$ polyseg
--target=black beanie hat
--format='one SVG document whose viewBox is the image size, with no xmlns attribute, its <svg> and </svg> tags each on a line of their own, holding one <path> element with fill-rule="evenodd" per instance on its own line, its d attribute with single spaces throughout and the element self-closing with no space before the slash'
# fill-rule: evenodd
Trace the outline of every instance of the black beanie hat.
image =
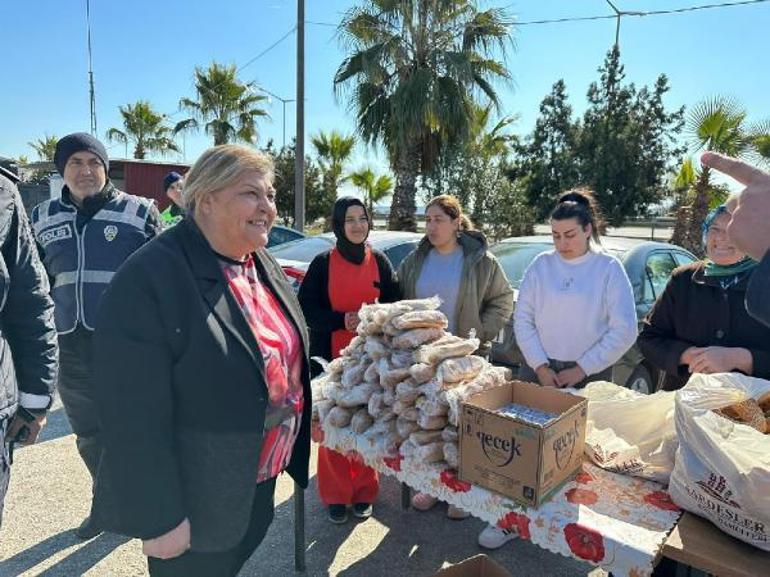
<svg viewBox="0 0 770 577">
<path fill-rule="evenodd" d="M 181 174 L 175 171 L 171 171 L 164 177 L 163 182 L 163 188 L 166 192 L 170 186 L 183 178 Z"/>
<path fill-rule="evenodd" d="M 64 169 L 68 160 L 73 154 L 83 151 L 89 152 L 97 156 L 101 161 L 105 169 L 105 174 L 109 173 L 109 166 L 108 155 L 105 147 L 98 139 L 87 133 L 73 133 L 62 138 L 57 142 L 54 158 L 54 162 L 60 175 L 64 176 Z"/>
<path fill-rule="evenodd" d="M 337 239 L 336 246 L 342 256 L 347 260 L 355 264 L 359 264 L 363 263 L 365 256 L 366 243 L 358 244 L 352 243 L 345 235 L 344 228 L 347 209 L 352 206 L 361 206 L 371 225 L 371 219 L 364 203 L 360 200 L 354 197 L 342 197 L 337 199 L 333 208 L 332 219 L 333 231 Z"/>
</svg>

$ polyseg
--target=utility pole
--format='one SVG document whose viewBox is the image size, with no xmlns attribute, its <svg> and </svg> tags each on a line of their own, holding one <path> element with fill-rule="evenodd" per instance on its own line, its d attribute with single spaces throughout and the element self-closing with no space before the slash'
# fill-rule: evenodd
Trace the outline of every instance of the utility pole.
<svg viewBox="0 0 770 577">
<path fill-rule="evenodd" d="M 97 129 L 96 106 L 95 95 L 94 78 L 92 64 L 91 30 L 90 27 L 90 0 L 86 0 L 87 32 L 87 46 L 88 56 L 89 78 L 90 106 L 90 131 L 93 136 L 97 136 Z"/>
<path fill-rule="evenodd" d="M 619 50 L 619 36 L 621 20 L 622 16 L 645 16 L 646 13 L 638 11 L 625 11 L 619 10 L 611 0 L 605 0 L 615 13 L 616 17 L 616 26 L 615 45 Z"/>
<path fill-rule="evenodd" d="M 305 89 L 304 80 L 305 49 L 304 45 L 305 17 L 305 0 L 297 0 L 297 65 L 296 72 L 297 76 L 296 99 L 297 110 L 296 119 L 296 148 L 295 171 L 295 211 L 294 228 L 299 231 L 304 231 L 305 223 L 305 198 L 304 159 L 305 138 L 304 133 L 304 96 Z"/>
</svg>

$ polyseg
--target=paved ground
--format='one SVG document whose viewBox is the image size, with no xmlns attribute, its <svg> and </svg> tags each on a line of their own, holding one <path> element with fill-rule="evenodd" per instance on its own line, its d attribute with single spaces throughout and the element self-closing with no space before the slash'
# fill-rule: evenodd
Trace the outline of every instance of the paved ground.
<svg viewBox="0 0 770 577">
<path fill-rule="evenodd" d="M 83 575 L 91 577 L 138 577 L 146 575 L 146 564 L 138 541 L 106 533 L 84 544 L 76 539 L 72 530 L 86 514 L 88 505 L 86 497 L 90 489 L 86 471 L 77 455 L 74 441 L 61 408 L 55 405 L 43 441 L 37 445 L 17 451 L 0 539 L 0 577 L 73 577 Z M 334 526 L 327 522 L 316 492 L 314 478 L 306 495 L 306 556 L 308 576 L 381 577 L 405 576 L 428 577 L 445 564 L 457 562 L 480 552 L 474 540 L 484 524 L 475 518 L 459 522 L 448 521 L 441 506 L 427 513 L 405 512 L 400 509 L 400 486 L 391 478 L 383 478 L 381 495 L 373 518 L 363 522 L 351 522 L 343 526 Z M 276 518 L 265 540 L 241 573 L 242 577 L 273 577 L 295 575 L 293 530 L 294 508 L 291 479 L 282 477 L 278 484 L 276 499 Z M 527 542 L 516 541 L 490 554 L 518 577 L 605 576 L 603 572 L 587 565 L 545 551 Z"/>
</svg>

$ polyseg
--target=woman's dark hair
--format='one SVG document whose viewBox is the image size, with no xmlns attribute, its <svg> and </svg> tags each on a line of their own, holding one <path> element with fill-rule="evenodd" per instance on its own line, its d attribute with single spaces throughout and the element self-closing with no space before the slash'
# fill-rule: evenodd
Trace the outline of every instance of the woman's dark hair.
<svg viewBox="0 0 770 577">
<path fill-rule="evenodd" d="M 596 243 L 600 243 L 600 233 L 604 228 L 604 223 L 601 211 L 595 199 L 592 191 L 587 188 L 581 188 L 572 190 L 562 194 L 559 198 L 556 206 L 549 217 L 553 220 L 565 220 L 575 218 L 584 230 L 589 223 L 592 227 L 592 232 L 591 237 Z"/>
</svg>

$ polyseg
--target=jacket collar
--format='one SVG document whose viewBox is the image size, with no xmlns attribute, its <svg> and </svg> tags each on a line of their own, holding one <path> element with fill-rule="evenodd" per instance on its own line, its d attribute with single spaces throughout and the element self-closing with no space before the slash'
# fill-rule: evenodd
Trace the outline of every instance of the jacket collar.
<svg viewBox="0 0 770 577">
<path fill-rule="evenodd" d="M 471 231 L 462 231 L 458 238 L 458 243 L 463 250 L 464 258 L 474 262 L 479 259 L 485 254 L 487 247 L 487 241 L 485 235 L 479 231 L 473 230 Z M 417 246 L 417 256 L 419 256 L 421 261 L 428 253 L 433 248 L 426 235 Z"/>
<path fill-rule="evenodd" d="M 61 201 L 63 205 L 71 209 L 91 216 L 103 208 L 105 204 L 117 196 L 119 191 L 115 187 L 109 179 L 108 179 L 103 189 L 96 194 L 85 199 L 80 206 L 73 201 L 71 192 L 67 185 L 62 188 L 61 197 Z"/>
<path fill-rule="evenodd" d="M 202 295 L 219 320 L 247 350 L 260 369 L 264 374 L 264 364 L 256 340 L 228 286 L 217 257 L 193 218 L 185 218 L 169 232 L 180 235 L 180 243 L 189 263 Z M 265 249 L 254 252 L 255 264 L 259 271 L 261 280 L 266 283 L 282 305 L 295 325 L 305 350 L 308 346 L 303 317 L 291 288 L 282 276 L 283 272 Z"/>
</svg>

